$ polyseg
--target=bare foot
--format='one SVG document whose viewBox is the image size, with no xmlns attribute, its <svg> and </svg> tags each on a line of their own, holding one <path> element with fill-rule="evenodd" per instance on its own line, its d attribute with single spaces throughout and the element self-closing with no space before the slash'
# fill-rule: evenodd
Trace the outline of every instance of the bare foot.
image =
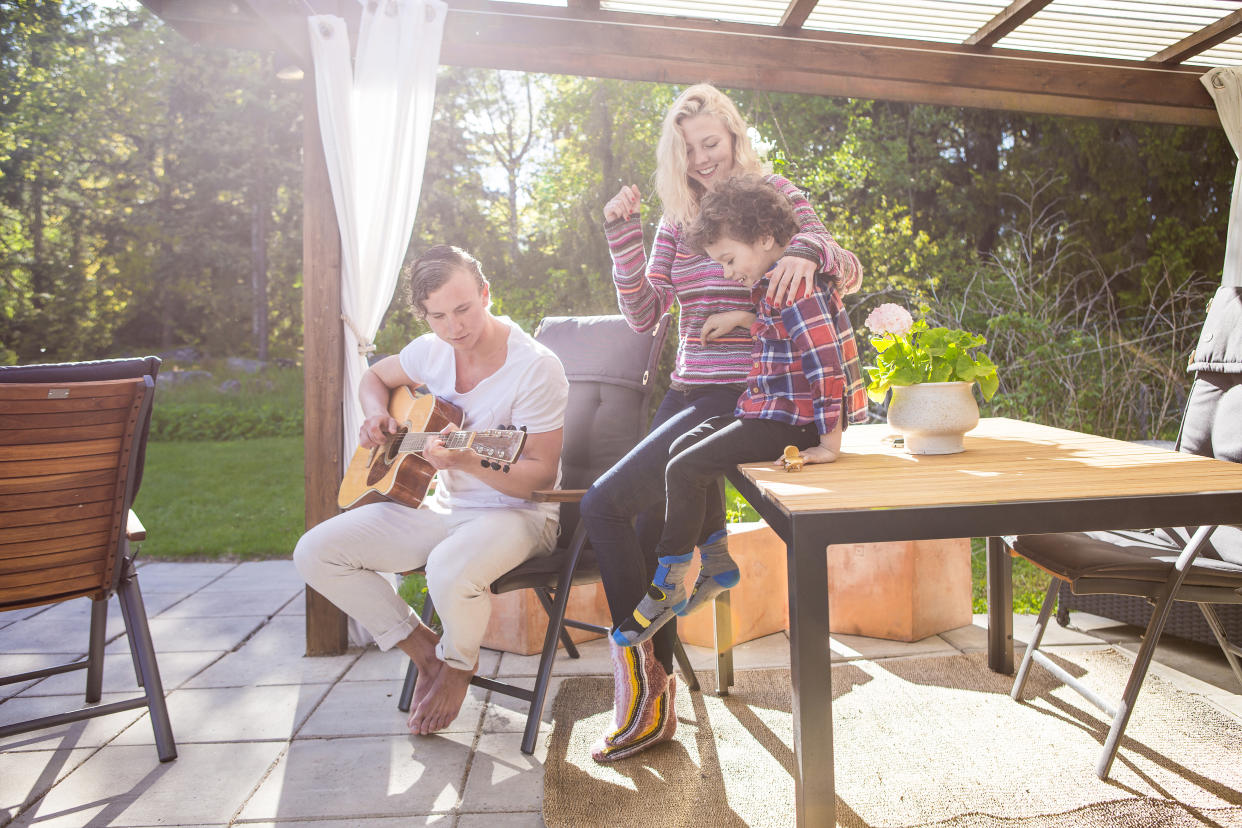
<svg viewBox="0 0 1242 828">
<path fill-rule="evenodd" d="M 411 702 L 410 712 L 407 722 L 408 729 L 413 733 L 418 733 L 421 725 L 420 712 L 423 701 L 429 693 L 445 664 L 434 657 L 431 664 L 426 667 L 419 667 L 414 691 Z"/>
<path fill-rule="evenodd" d="M 428 693 L 415 710 L 410 719 L 410 732 L 425 735 L 444 729 L 449 726 L 459 713 L 475 670 L 463 670 L 443 663 Z"/>
<path fill-rule="evenodd" d="M 429 628 L 421 624 L 412 633 L 396 645 L 401 650 L 408 655 L 418 669 L 407 725 L 412 732 L 417 732 L 419 726 L 416 722 L 419 706 L 430 691 L 444 664 L 436 657 L 435 650 L 440 637 Z"/>
</svg>

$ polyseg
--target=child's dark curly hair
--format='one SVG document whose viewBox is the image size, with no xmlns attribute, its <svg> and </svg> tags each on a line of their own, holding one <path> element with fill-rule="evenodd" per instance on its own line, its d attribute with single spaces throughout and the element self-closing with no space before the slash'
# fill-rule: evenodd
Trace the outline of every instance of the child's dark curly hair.
<svg viewBox="0 0 1242 828">
<path fill-rule="evenodd" d="M 724 181 L 701 197 L 699 213 L 686 232 L 686 242 L 692 248 L 699 251 L 725 237 L 747 244 L 753 244 L 770 235 L 778 245 L 786 245 L 800 227 L 792 206 L 787 198 L 759 176 L 739 175 Z"/>
</svg>

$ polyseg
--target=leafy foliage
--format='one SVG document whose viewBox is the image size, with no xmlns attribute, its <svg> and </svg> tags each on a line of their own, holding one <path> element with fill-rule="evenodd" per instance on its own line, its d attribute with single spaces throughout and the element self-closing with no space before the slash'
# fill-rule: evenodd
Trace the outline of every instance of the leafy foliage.
<svg viewBox="0 0 1242 828">
<path fill-rule="evenodd" d="M 929 328 L 925 319 L 918 319 L 906 334 L 887 333 L 870 340 L 876 351 L 876 366 L 866 368 L 871 380 L 867 388 L 868 397 L 881 403 L 892 385 L 913 385 L 928 382 L 978 382 L 984 400 L 991 400 L 998 387 L 997 368 L 986 354 L 975 352 L 987 342 L 984 337 L 964 331 L 941 327 Z"/>
</svg>

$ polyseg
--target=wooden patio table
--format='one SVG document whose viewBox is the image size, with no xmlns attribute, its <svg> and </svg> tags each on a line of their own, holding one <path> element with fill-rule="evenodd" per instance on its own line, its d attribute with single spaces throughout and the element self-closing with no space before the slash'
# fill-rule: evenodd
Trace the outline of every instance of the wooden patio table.
<svg viewBox="0 0 1242 828">
<path fill-rule="evenodd" d="M 1011 561 L 1000 535 L 1229 523 L 1242 521 L 1242 465 L 1004 418 L 986 418 L 965 439 L 966 451 L 955 455 L 915 456 L 893 446 L 888 425 L 854 426 L 845 431 L 841 457 L 833 464 L 807 466 L 792 474 L 765 463 L 742 465 L 728 477 L 787 545 L 797 826 L 835 826 L 836 803 L 833 762 L 826 546 L 833 544 L 967 537 L 988 537 L 988 654 L 991 670 L 1013 673 Z"/>
</svg>

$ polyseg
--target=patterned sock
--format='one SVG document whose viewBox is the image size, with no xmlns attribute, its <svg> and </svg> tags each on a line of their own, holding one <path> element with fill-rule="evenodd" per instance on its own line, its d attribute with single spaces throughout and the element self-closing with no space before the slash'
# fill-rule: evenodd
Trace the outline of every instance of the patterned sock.
<svg viewBox="0 0 1242 828">
<path fill-rule="evenodd" d="M 621 647 L 614 643 L 610 645 L 614 671 L 614 730 L 592 746 L 592 758 L 601 763 L 616 761 L 673 738 L 677 724 L 674 706 L 675 678 L 666 673 L 654 655 L 653 643 L 649 641 L 636 647 Z"/>
<path fill-rule="evenodd" d="M 620 646 L 631 647 L 646 641 L 685 606 L 686 598 L 684 582 L 693 554 L 692 550 L 682 556 L 660 556 L 655 576 L 646 593 L 631 615 L 614 629 L 611 635 L 613 641 Z"/>
<path fill-rule="evenodd" d="M 728 531 L 723 529 L 714 533 L 700 546 L 701 560 L 701 569 L 687 604 L 678 614 L 683 616 L 688 615 L 705 605 L 720 593 L 735 586 L 740 580 L 740 570 L 728 552 Z"/>
</svg>

